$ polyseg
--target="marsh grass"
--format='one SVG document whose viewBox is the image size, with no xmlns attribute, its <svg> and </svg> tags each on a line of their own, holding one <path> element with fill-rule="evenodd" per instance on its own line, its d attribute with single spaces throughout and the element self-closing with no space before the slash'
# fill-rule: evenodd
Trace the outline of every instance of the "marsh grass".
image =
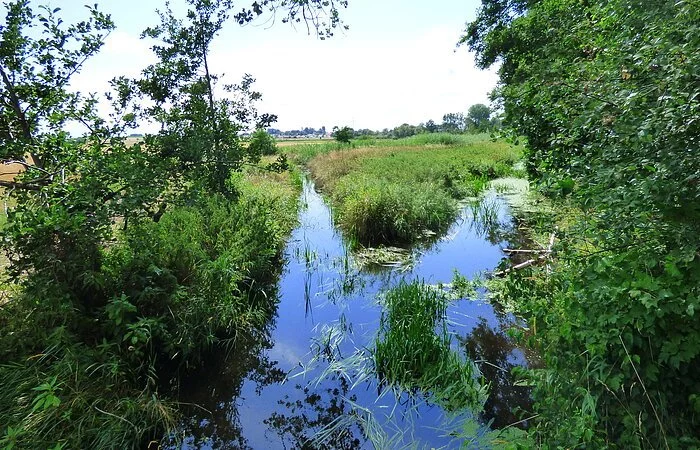
<svg viewBox="0 0 700 450">
<path fill-rule="evenodd" d="M 423 235 L 424 231 L 444 232 L 457 216 L 457 204 L 443 191 L 428 182 L 417 185 L 394 183 L 381 179 L 366 177 L 345 177 L 337 187 L 331 198 L 336 207 L 334 212 L 338 225 L 360 244 L 371 246 L 384 244 L 411 243 Z"/>
<path fill-rule="evenodd" d="M 289 147 L 291 159 L 309 168 L 317 187 L 330 197 L 336 222 L 356 246 L 412 244 L 422 240 L 426 235 L 444 232 L 456 217 L 458 206 L 456 200 L 477 196 L 487 188 L 490 180 L 515 174 L 513 167 L 520 157 L 520 150 L 504 142 L 490 140 L 484 135 L 454 135 L 438 133 L 415 136 L 398 140 L 363 140 L 347 145 L 332 143 Z"/>
<path fill-rule="evenodd" d="M 467 408 L 479 411 L 485 398 L 485 388 L 480 386 L 476 378 L 473 364 L 451 349 L 446 320 L 447 304 L 447 297 L 437 289 L 432 289 L 421 282 L 415 281 L 411 283 L 404 283 L 387 292 L 384 301 L 386 309 L 380 320 L 380 326 L 374 348 L 374 360 L 377 374 L 380 380 L 387 385 L 395 385 L 407 391 L 419 390 L 430 395 L 431 400 L 439 404 L 449 411 L 455 411 Z"/>
</svg>

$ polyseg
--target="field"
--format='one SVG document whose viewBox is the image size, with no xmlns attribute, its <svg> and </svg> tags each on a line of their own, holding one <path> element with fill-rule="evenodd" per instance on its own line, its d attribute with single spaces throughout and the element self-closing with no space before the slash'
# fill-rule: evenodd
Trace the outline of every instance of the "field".
<svg viewBox="0 0 700 450">
<path fill-rule="evenodd" d="M 284 149 L 292 160 L 307 167 L 318 188 L 327 195 L 333 206 L 337 224 L 357 244 L 367 246 L 415 243 L 425 236 L 444 231 L 454 220 L 460 200 L 478 195 L 493 178 L 520 175 L 513 167 L 521 155 L 519 149 L 503 141 L 493 141 L 486 135 L 469 135 L 429 134 L 398 140 L 365 140 L 346 145 L 333 142 L 313 145 L 302 144 Z"/>
<path fill-rule="evenodd" d="M 277 139 L 276 143 L 278 147 L 287 147 L 299 145 L 310 145 L 323 144 L 328 143 L 331 139 L 293 139 L 286 138 L 288 139 L 282 138 L 284 139 Z"/>
</svg>

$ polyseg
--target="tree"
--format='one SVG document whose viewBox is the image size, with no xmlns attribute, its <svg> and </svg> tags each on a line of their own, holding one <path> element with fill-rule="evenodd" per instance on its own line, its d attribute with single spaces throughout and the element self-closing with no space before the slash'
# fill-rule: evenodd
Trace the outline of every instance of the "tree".
<svg viewBox="0 0 700 450">
<path fill-rule="evenodd" d="M 354 135 L 354 131 L 352 128 L 345 126 L 341 128 L 334 126 L 333 128 L 332 135 L 338 142 L 343 143 L 350 143 L 350 142 Z"/>
<path fill-rule="evenodd" d="M 78 163 L 76 159 L 77 146 L 63 129 L 67 121 L 78 120 L 94 131 L 105 124 L 96 114 L 93 100 L 76 93 L 70 93 L 67 88 L 72 77 L 81 70 L 83 63 L 99 50 L 106 36 L 114 27 L 110 17 L 88 6 L 89 19 L 66 27 L 57 16 L 60 8 L 39 7 L 39 12 L 32 11 L 29 0 L 21 0 L 6 4 L 7 10 L 5 25 L 0 27 L 0 106 L 0 157 L 3 163 L 16 161 L 26 167 L 26 175 L 18 182 L 0 181 L 1 185 L 11 188 L 35 191 L 51 183 L 59 172 L 72 171 Z"/>
<path fill-rule="evenodd" d="M 100 248 L 109 234 L 112 217 L 120 214 L 127 203 L 121 202 L 132 175 L 144 168 L 141 156 L 111 138 L 120 127 L 111 127 L 96 113 L 96 99 L 67 91 L 67 86 L 86 60 L 97 52 L 114 25 L 108 16 L 91 7 L 87 8 L 89 19 L 67 26 L 56 15 L 61 9 L 39 8 L 38 13 L 32 10 L 29 1 L 19 0 L 8 4 L 5 24 L 0 30 L 0 75 L 2 79 L 0 121 L 0 149 L 4 163 L 17 161 L 27 169 L 14 180 L 0 182 L 18 202 L 3 233 L 10 260 L 9 274 L 24 284 L 27 293 L 42 293 L 47 284 L 63 289 L 66 301 L 81 309 L 99 306 L 100 299 L 93 298 L 90 283 L 81 280 L 91 280 L 100 262 Z M 70 120 L 80 121 L 89 131 L 83 140 L 71 139 L 62 127 Z M 127 176 L 121 169 L 122 165 L 134 167 Z M 137 186 L 129 186 L 132 192 L 149 183 L 145 181 Z M 111 145 L 111 153 L 104 152 L 105 145 Z"/>
<path fill-rule="evenodd" d="M 397 127 L 392 130 L 392 136 L 397 139 L 413 136 L 413 135 L 417 134 L 417 127 L 406 123 L 405 123 Z"/>
<path fill-rule="evenodd" d="M 466 126 L 466 119 L 462 113 L 448 113 L 443 116 L 443 122 L 441 126 L 442 131 L 453 133 L 458 133 L 464 131 Z"/>
<path fill-rule="evenodd" d="M 273 155 L 277 153 L 277 149 L 275 139 L 267 132 L 263 129 L 259 127 L 253 134 L 250 139 L 248 146 L 249 153 L 256 155 Z"/>
<path fill-rule="evenodd" d="M 700 245 L 700 155 L 697 150 L 700 133 L 700 87 L 698 83 L 700 10 L 696 1 L 626 0 L 583 2 L 572 0 L 484 0 L 476 20 L 469 24 L 462 41 L 477 53 L 477 63 L 485 68 L 499 61 L 499 87 L 494 93 L 505 109 L 504 122 L 526 140 L 526 166 L 533 181 L 552 194 L 569 193 L 586 218 L 570 231 L 558 273 L 551 279 L 552 291 L 541 294 L 560 307 L 549 311 L 530 305 L 538 324 L 566 322 L 564 333 L 560 324 L 543 333 L 550 372 L 541 374 L 535 395 L 541 407 L 538 428 L 550 446 L 684 447 L 698 445 L 697 390 L 700 380 L 694 368 L 700 363 L 700 323 L 694 315 L 699 307 L 700 263 L 696 252 Z M 591 407 L 569 400 L 577 396 Z"/>
<path fill-rule="evenodd" d="M 469 108 L 466 120 L 468 124 L 468 127 L 477 131 L 482 132 L 488 130 L 490 123 L 490 119 L 491 111 L 489 107 L 483 104 L 474 104 Z"/>
<path fill-rule="evenodd" d="M 434 133 L 438 131 L 439 131 L 439 126 L 431 119 L 426 122 L 425 127 L 426 131 L 429 133 Z"/>
<path fill-rule="evenodd" d="M 259 128 L 269 126 L 277 117 L 267 114 L 258 115 L 253 103 L 262 96 L 251 89 L 254 79 L 247 74 L 239 85 L 223 85 L 223 91 L 232 97 L 217 98 L 214 91 L 219 77 L 211 72 L 209 58 L 211 44 L 230 16 L 231 2 L 224 0 L 186 0 L 190 7 L 184 20 L 176 18 L 170 6 L 160 13 L 161 25 L 146 29 L 142 36 L 160 40 L 152 49 L 160 61 L 144 69 L 142 78 L 137 80 L 120 79 L 115 81 L 121 95 L 120 102 L 133 104 L 137 117 L 144 121 L 155 121 L 160 124 L 159 134 L 145 137 L 146 146 L 172 166 L 170 173 L 185 174 L 181 188 L 205 189 L 231 196 L 231 187 L 227 185 L 232 171 L 239 170 L 243 163 L 256 163 L 259 154 L 248 152 L 241 143 L 238 133 L 252 126 Z M 153 105 L 143 109 L 138 106 L 145 102 Z"/>
</svg>

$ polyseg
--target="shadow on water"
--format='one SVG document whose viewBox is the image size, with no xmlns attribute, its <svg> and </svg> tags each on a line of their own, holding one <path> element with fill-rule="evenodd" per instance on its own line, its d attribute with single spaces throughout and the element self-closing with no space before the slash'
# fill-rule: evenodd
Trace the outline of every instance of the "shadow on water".
<svg viewBox="0 0 700 450">
<path fill-rule="evenodd" d="M 446 312 L 453 350 L 472 360 L 490 385 L 489 397 L 483 408 L 455 413 L 444 411 L 419 392 L 405 392 L 380 386 L 376 376 L 371 350 L 378 331 L 383 308 L 382 293 L 400 283 L 419 279 L 432 286 L 451 283 L 455 270 L 468 278 L 494 269 L 504 257 L 501 248 L 518 239 L 517 223 L 511 218 L 506 204 L 497 194 L 487 196 L 481 207 L 465 206 L 459 219 L 444 236 L 412 249 L 390 251 L 380 265 L 362 262 L 363 255 L 353 255 L 332 222 L 330 211 L 311 183 L 305 183 L 299 226 L 293 232 L 285 251 L 286 265 L 278 283 L 277 308 L 269 318 L 267 326 L 253 336 L 238 336 L 229 354 L 211 360 L 205 368 L 183 381 L 179 393 L 188 417 L 170 446 L 181 440 L 181 448 L 320 448 L 329 449 L 364 448 L 456 448 L 465 442 L 465 429 L 476 439 L 493 429 L 521 421 L 514 409 L 528 410 L 530 396 L 525 388 L 513 385 L 510 368 L 528 365 L 528 357 L 505 333 L 517 320 L 494 307 L 483 297 L 451 301 Z"/>
<path fill-rule="evenodd" d="M 528 387 L 516 384 L 517 379 L 513 372 L 514 368 L 526 365 L 526 356 L 506 333 L 509 324 L 503 323 L 497 328 L 490 327 L 485 319 L 481 319 L 476 327 L 468 334 L 457 337 L 457 341 L 478 367 L 481 374 L 489 383 L 489 395 L 483 408 L 482 419 L 491 422 L 492 427 L 498 429 L 515 424 L 523 429 L 528 422 L 522 422 L 518 411 L 526 411 L 531 407 L 531 402 Z"/>
</svg>

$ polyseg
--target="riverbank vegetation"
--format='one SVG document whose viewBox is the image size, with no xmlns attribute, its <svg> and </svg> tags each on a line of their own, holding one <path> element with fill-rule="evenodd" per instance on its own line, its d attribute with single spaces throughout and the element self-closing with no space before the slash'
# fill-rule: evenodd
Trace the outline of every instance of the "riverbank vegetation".
<svg viewBox="0 0 700 450">
<path fill-rule="evenodd" d="M 178 406 L 170 389 L 177 385 L 179 373 L 198 365 L 208 352 L 235 345 L 238 334 L 254 334 L 272 317 L 276 297 L 265 295 L 279 270 L 281 250 L 295 221 L 300 180 L 291 173 L 274 175 L 286 166 L 284 159 L 260 159 L 270 146 L 248 148 L 239 138 L 241 130 L 264 127 L 274 121 L 274 115 L 258 113 L 254 105 L 261 95 L 252 90 L 253 79 L 246 75 L 240 84 L 225 87 L 231 98 L 217 96 L 217 76 L 209 72 L 207 58 L 211 43 L 231 14 L 231 2 L 188 0 L 189 14 L 181 21 L 168 6 L 160 15 L 163 23 L 146 31 L 158 60 L 133 79 L 121 77 L 112 81 L 113 113 L 108 120 L 101 116 L 94 96 L 69 90 L 70 79 L 96 54 L 115 25 L 108 14 L 87 6 L 85 21 L 69 25 L 60 18 L 60 10 L 33 6 L 29 1 L 7 2 L 5 22 L 0 29 L 0 102 L 0 149 L 2 162 L 20 162 L 25 169 L 12 179 L 0 180 L 12 205 L 2 232 L 2 245 L 10 261 L 3 274 L 3 297 L 0 303 L 0 376 L 4 380 L 0 400 L 0 448 L 157 448 L 164 432 L 172 430 L 178 418 Z M 310 5 L 306 2 L 284 2 L 285 13 L 311 12 L 322 36 L 339 23 L 336 6 Z M 157 123 L 159 131 L 136 141 L 127 139 L 128 131 L 139 124 Z M 71 138 L 63 127 L 72 122 L 84 124 L 86 132 L 79 138 Z M 244 24 L 263 12 L 258 6 L 235 15 Z M 319 14 L 333 19 L 322 24 Z"/>
<path fill-rule="evenodd" d="M 543 448 L 694 448 L 700 445 L 700 378 L 696 369 L 700 364 L 700 324 L 695 315 L 700 307 L 700 197 L 698 139 L 700 132 L 699 38 L 700 8 L 696 0 L 675 2 L 623 0 L 591 3 L 565 0 L 529 1 L 509 0 L 484 3 L 476 20 L 469 24 L 463 41 L 478 53 L 478 63 L 485 68 L 499 61 L 500 86 L 494 94 L 505 107 L 505 122 L 527 140 L 525 155 L 528 172 L 542 192 L 578 210 L 577 219 L 559 232 L 554 256 L 547 268 L 533 267 L 512 274 L 504 291 L 528 319 L 534 332 L 533 341 L 545 358 L 546 368 L 530 372 L 537 416 L 531 434 Z"/>
<path fill-rule="evenodd" d="M 307 165 L 316 184 L 329 198 L 333 206 L 336 223 L 357 243 L 366 246 L 415 243 L 427 235 L 443 232 L 456 219 L 458 200 L 478 195 L 493 178 L 519 174 L 514 165 L 519 157 L 519 148 L 502 141 L 493 141 L 486 135 L 458 135 L 437 133 L 420 135 L 398 140 L 364 140 L 348 145 L 334 143 L 289 147 L 290 159 Z"/>
</svg>

